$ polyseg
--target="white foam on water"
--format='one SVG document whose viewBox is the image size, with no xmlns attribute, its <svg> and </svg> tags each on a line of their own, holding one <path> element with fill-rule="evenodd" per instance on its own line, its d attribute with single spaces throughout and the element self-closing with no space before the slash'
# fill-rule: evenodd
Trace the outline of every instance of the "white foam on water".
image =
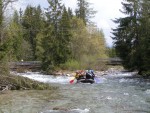
<svg viewBox="0 0 150 113">
<path fill-rule="evenodd" d="M 119 73 L 108 73 L 108 76 L 113 77 L 128 77 L 132 76 L 138 72 L 123 72 L 125 73 L 121 72 L 117 72 Z"/>
<path fill-rule="evenodd" d="M 104 83 L 107 79 L 103 77 L 95 77 L 94 79 L 97 84 Z"/>
<path fill-rule="evenodd" d="M 127 82 L 132 83 L 133 82 L 137 83 L 139 82 L 135 79 L 127 79 L 123 78 L 119 80 L 119 83 L 122 83 Z"/>
<path fill-rule="evenodd" d="M 49 83 L 55 83 L 66 84 L 70 84 L 69 82 L 71 79 L 72 81 L 74 77 L 70 76 L 60 76 L 46 75 L 42 74 L 39 72 L 32 72 L 20 73 L 10 72 L 13 74 L 20 76 L 27 77 L 27 78 L 35 80 L 40 82 Z M 96 83 L 100 84 L 98 83 L 104 83 L 106 80 L 106 78 L 102 77 L 96 77 L 96 81 L 95 79 Z M 76 83 L 76 79 L 75 78 L 72 84 Z"/>
<path fill-rule="evenodd" d="M 128 96 L 129 96 L 129 93 L 123 93 L 123 95 Z"/>
<path fill-rule="evenodd" d="M 109 96 L 105 98 L 108 100 L 112 100 L 112 97 Z"/>
<path fill-rule="evenodd" d="M 40 82 L 49 83 L 55 83 L 68 84 L 71 78 L 71 77 L 64 76 L 60 76 L 46 75 L 41 74 L 38 72 L 28 72 L 26 73 L 17 73 L 17 75 L 29 78 Z"/>
<path fill-rule="evenodd" d="M 148 89 L 144 92 L 147 94 L 150 94 L 150 89 Z"/>
<path fill-rule="evenodd" d="M 41 112 L 42 113 L 89 113 L 90 109 L 84 108 L 86 109 L 82 109 L 76 108 L 78 109 L 73 109 L 65 111 L 66 110 L 49 110 Z"/>
<path fill-rule="evenodd" d="M 77 111 L 79 113 L 89 113 L 90 109 L 86 109 L 88 108 L 81 110 L 83 109 L 73 109 L 70 111 Z"/>
</svg>

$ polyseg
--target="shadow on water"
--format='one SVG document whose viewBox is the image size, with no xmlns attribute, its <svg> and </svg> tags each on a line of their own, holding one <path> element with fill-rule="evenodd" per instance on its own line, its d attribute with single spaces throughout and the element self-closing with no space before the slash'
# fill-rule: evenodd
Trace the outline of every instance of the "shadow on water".
<svg viewBox="0 0 150 113">
<path fill-rule="evenodd" d="M 118 75 L 109 75 L 98 78 L 102 81 L 98 84 L 69 84 L 69 78 L 65 77 L 58 77 L 48 76 L 37 74 L 31 73 L 22 75 L 30 78 L 34 78 L 37 80 L 42 80 L 43 82 L 47 82 L 54 86 L 58 86 L 60 90 L 54 91 L 47 91 L 49 90 L 43 91 L 13 91 L 5 94 L 1 94 L 0 97 L 0 113 L 150 113 L 150 82 L 147 80 L 139 78 L 135 78 L 131 77 L 128 73 L 122 73 L 124 74 L 119 73 Z"/>
</svg>

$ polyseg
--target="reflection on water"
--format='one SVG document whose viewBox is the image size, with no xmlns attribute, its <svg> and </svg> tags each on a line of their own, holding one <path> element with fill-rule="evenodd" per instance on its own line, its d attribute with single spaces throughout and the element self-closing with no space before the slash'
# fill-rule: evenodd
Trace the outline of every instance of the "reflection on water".
<svg viewBox="0 0 150 113">
<path fill-rule="evenodd" d="M 132 73 L 119 73 L 111 75 L 107 75 L 102 77 L 99 77 L 100 82 L 96 84 L 69 84 L 70 77 L 65 76 L 53 77 L 55 76 L 42 75 L 39 73 L 21 73 L 18 75 L 23 76 L 43 82 L 46 82 L 51 84 L 55 86 L 59 86 L 59 91 L 54 91 L 53 93 L 49 91 L 14 91 L 12 92 L 8 95 L 1 95 L 0 100 L 1 98 L 0 107 L 0 112 L 5 113 L 150 113 L 150 84 L 149 80 L 145 79 L 137 78 L 133 78 L 131 77 Z"/>
</svg>

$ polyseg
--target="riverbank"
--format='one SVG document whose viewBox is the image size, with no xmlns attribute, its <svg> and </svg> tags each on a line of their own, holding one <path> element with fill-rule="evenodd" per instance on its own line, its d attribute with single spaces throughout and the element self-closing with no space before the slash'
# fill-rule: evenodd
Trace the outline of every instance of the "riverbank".
<svg viewBox="0 0 150 113">
<path fill-rule="evenodd" d="M 0 93 L 3 93 L 4 91 L 11 90 L 44 90 L 49 89 L 47 90 L 55 89 L 55 87 L 53 87 L 48 84 L 32 80 L 28 78 L 15 75 L 9 74 L 11 75 L 1 75 L 0 78 Z"/>
</svg>

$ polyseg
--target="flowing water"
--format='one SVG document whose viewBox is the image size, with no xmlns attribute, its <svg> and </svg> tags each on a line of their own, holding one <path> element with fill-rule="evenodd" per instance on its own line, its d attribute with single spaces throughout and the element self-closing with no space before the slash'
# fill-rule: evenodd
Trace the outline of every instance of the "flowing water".
<svg viewBox="0 0 150 113">
<path fill-rule="evenodd" d="M 138 78 L 132 77 L 132 73 L 127 73 L 119 72 L 102 76 L 98 76 L 97 83 L 93 84 L 68 84 L 71 77 L 63 76 L 59 76 L 55 77 L 53 76 L 43 75 L 39 73 L 33 73 L 29 72 L 27 73 L 20 73 L 19 75 L 43 82 L 48 83 L 54 86 L 58 86 L 59 90 L 52 93 L 49 91 L 15 91 L 11 92 L 11 96 L 2 95 L 4 101 L 0 102 L 0 112 L 5 113 L 150 113 L 150 81 L 147 79 Z"/>
</svg>

